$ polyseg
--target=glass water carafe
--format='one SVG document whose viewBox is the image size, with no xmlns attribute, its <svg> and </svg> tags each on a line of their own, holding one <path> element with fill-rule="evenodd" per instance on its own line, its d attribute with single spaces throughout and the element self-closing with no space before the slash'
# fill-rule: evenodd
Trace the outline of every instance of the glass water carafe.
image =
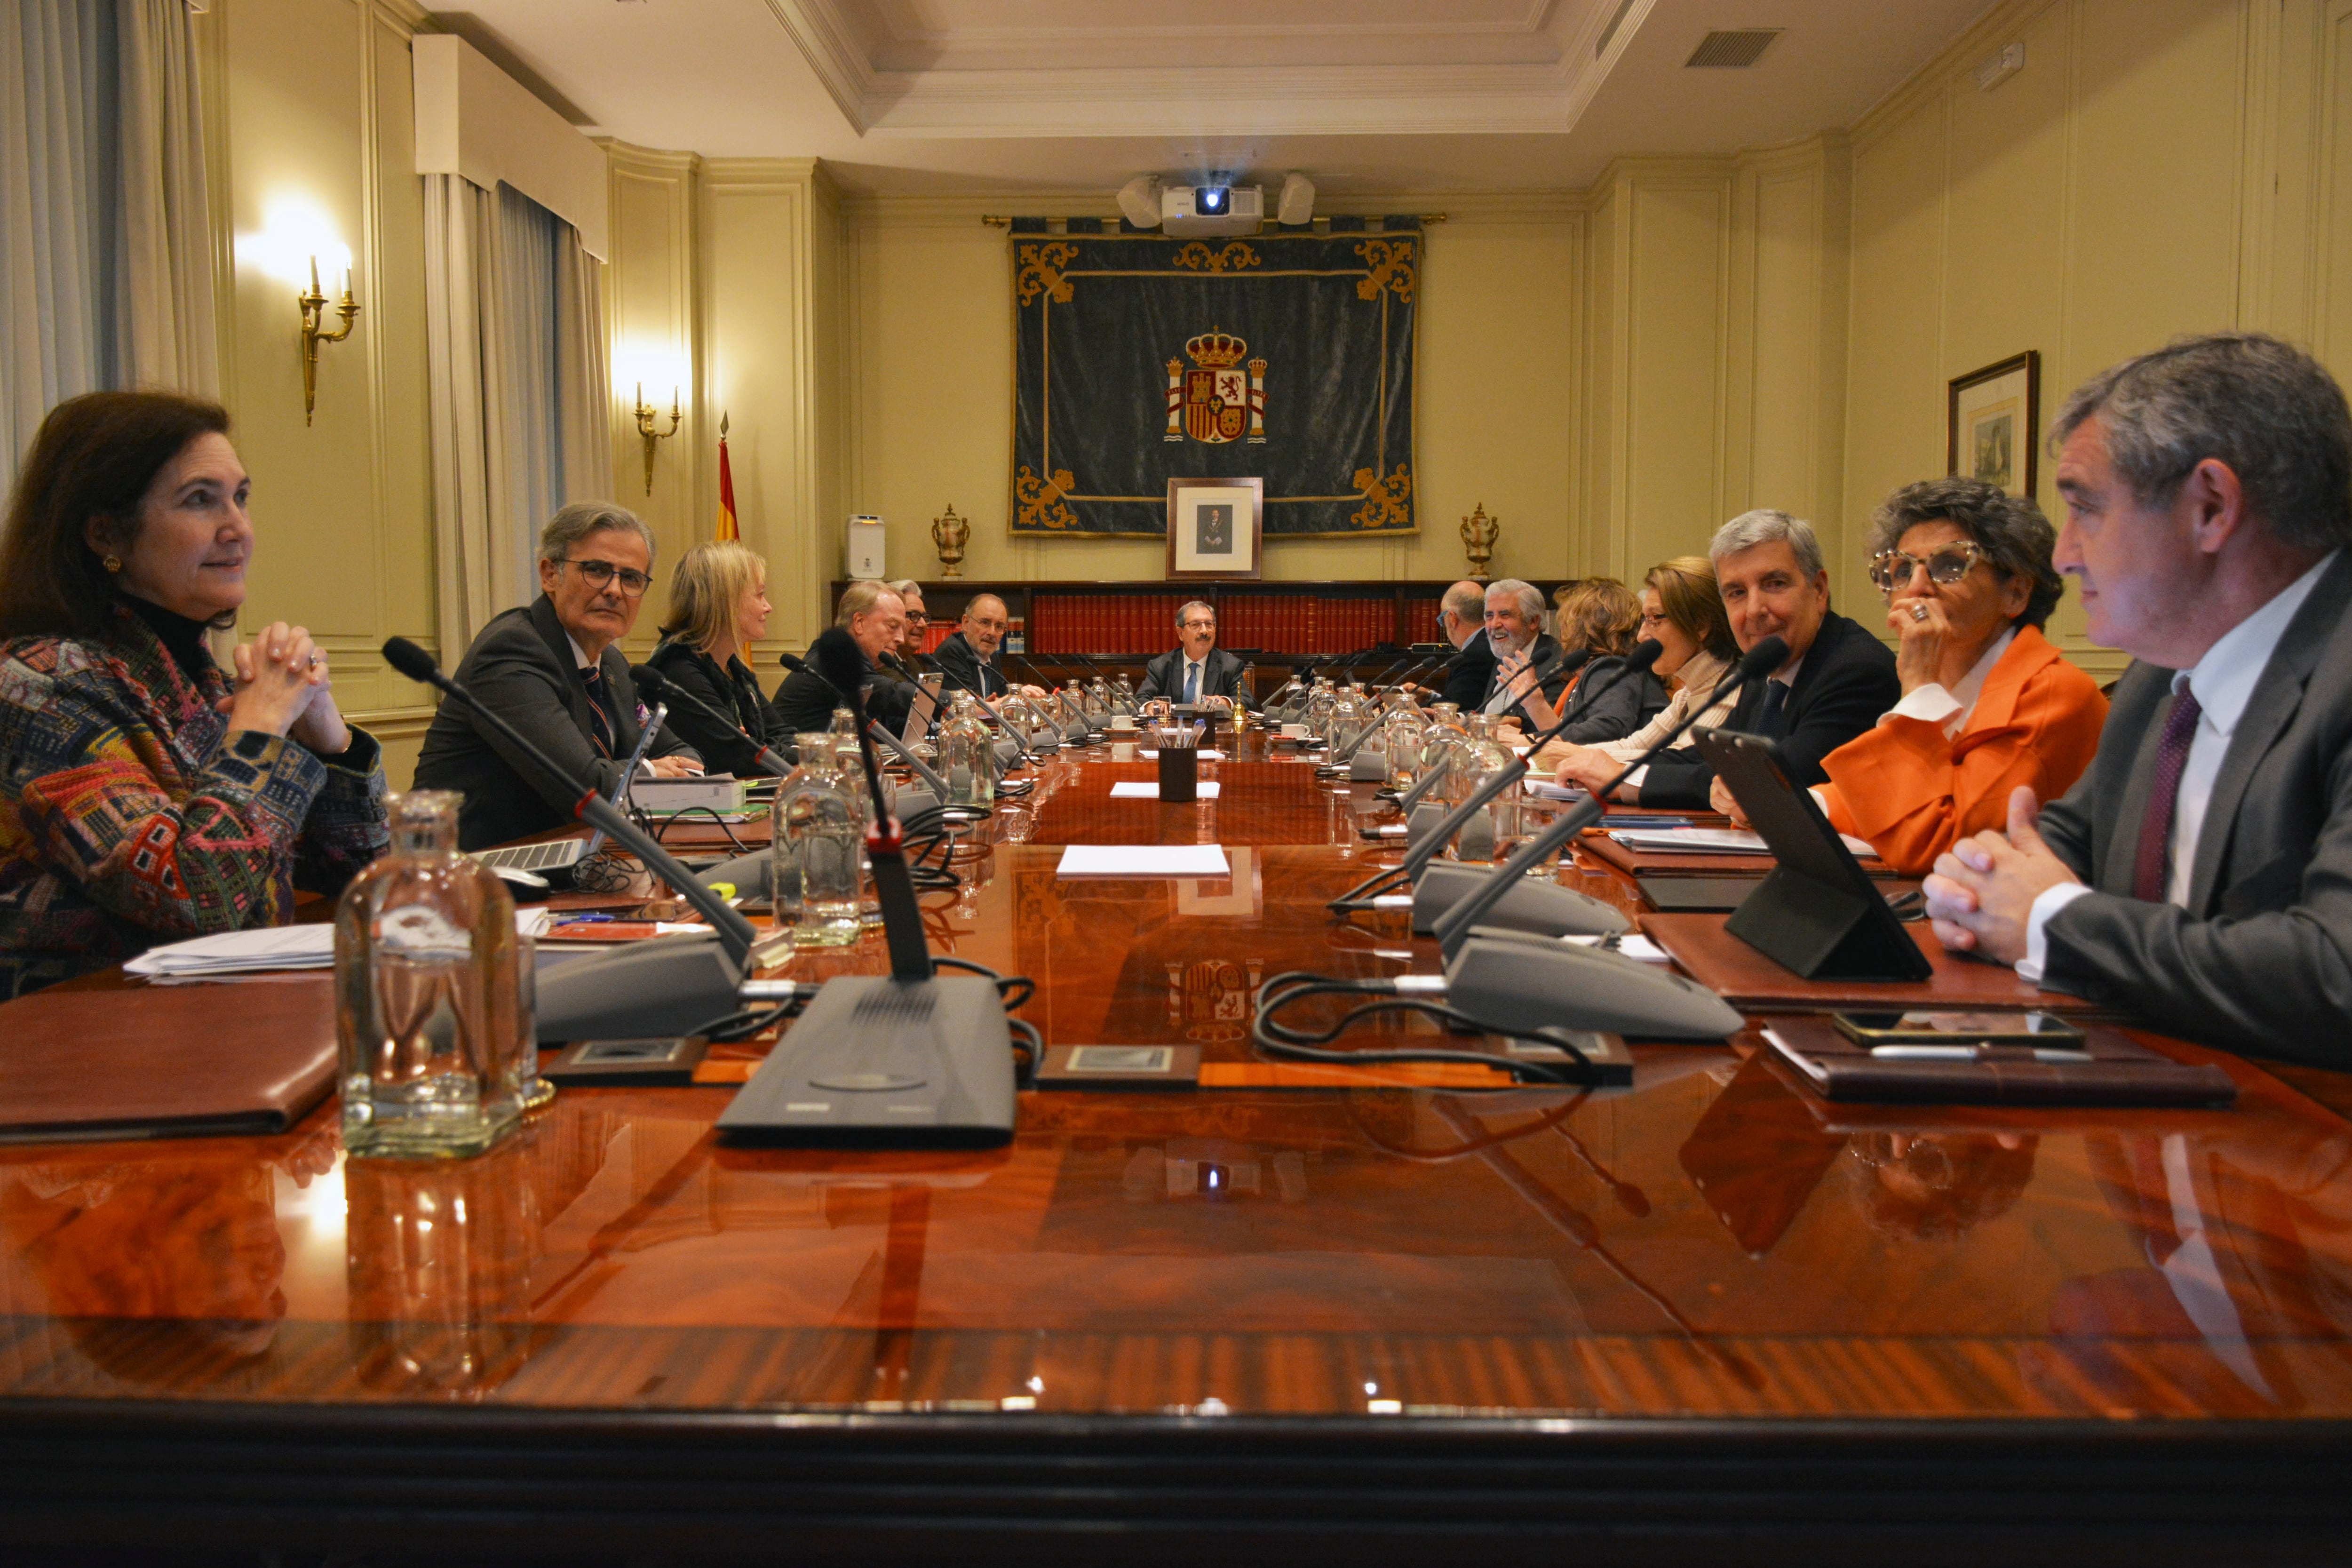
<svg viewBox="0 0 2352 1568">
<path fill-rule="evenodd" d="M 970 691 L 958 691 L 947 721 L 941 726 L 940 742 L 940 771 L 949 784 L 949 805 L 986 809 L 993 805 L 994 795 L 994 740 L 986 724 L 982 721 L 977 703 Z"/>
<path fill-rule="evenodd" d="M 798 736 L 800 764 L 780 787 L 772 809 L 772 880 L 776 890 L 775 922 L 780 926 L 791 921 L 795 947 L 845 946 L 858 940 L 864 821 L 855 781 L 845 769 L 839 737 L 826 731 Z"/>
<path fill-rule="evenodd" d="M 388 797 L 391 851 L 354 879 L 341 898 L 336 919 L 335 960 L 343 1142 L 353 1156 L 443 1157 L 470 1155 L 488 1149 L 520 1123 L 526 1079 L 535 1077 L 535 1033 L 510 897 L 498 876 L 457 850 L 457 793 L 414 791 Z"/>
</svg>

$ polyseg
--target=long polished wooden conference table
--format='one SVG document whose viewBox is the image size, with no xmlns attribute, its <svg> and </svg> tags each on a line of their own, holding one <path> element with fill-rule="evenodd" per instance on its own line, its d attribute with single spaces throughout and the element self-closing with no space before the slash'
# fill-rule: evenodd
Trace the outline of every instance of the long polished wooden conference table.
<svg viewBox="0 0 2352 1568">
<path fill-rule="evenodd" d="M 2352 1431 L 2352 1136 L 2344 1080 L 2219 1058 L 2241 1089 L 2230 1110 L 2037 1110 L 1831 1105 L 1795 1089 L 1750 1031 L 1720 1047 L 1638 1045 L 1632 1087 L 1595 1091 L 1382 1088 L 1024 1092 L 1014 1142 L 991 1152 L 824 1152 L 729 1147 L 712 1134 L 728 1087 L 568 1089 L 507 1145 L 464 1163 L 344 1161 L 330 1101 L 289 1136 L 1 1150 L 0 1542 L 349 1551 L 372 1561 L 840 1559 L 913 1554 L 1171 1562 L 1242 1545 L 1298 1560 L 1522 1557 L 1600 1549 L 1617 1561 L 1686 1561 L 1698 1551 L 1822 1561 L 1975 1562 L 1994 1549 L 2085 1561 L 2341 1561 Z M 1393 810 L 1252 735 L 1204 773 L 1223 793 L 1190 805 L 1111 798 L 1109 784 L 1154 772 L 1102 750 L 1058 758 L 958 857 L 963 888 L 922 898 L 933 947 L 1036 980 L 1028 1016 L 1052 1044 L 1191 1042 L 1211 1061 L 1247 1061 L 1252 987 L 1286 969 L 1368 977 L 1438 968 L 1434 946 L 1395 925 L 1333 918 L 1324 901 L 1393 855 L 1359 831 Z M 314 974 L 165 987 L 100 976 L 104 1026 L 172 1038 L 260 1028 L 332 1031 L 329 980 Z M 1233 874 L 1206 880 L 1062 880 L 1055 864 L 1071 843 L 1220 843 Z M 791 960 L 780 973 L 885 969 L 877 935 L 850 952 Z M 1580 855 L 1561 878 L 1640 909 L 1622 872 Z"/>
</svg>

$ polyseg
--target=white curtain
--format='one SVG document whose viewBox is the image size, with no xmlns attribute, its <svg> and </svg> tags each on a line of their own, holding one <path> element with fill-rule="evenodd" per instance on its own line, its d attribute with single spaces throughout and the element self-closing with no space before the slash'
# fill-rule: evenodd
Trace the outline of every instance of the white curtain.
<svg viewBox="0 0 2352 1568">
<path fill-rule="evenodd" d="M 485 192 L 457 175 L 438 174 L 426 179 L 426 304 L 436 510 L 438 635 L 442 658 L 453 664 L 492 615 L 535 596 L 537 531 L 552 512 L 569 500 L 604 496 L 610 489 L 610 437 L 601 264 L 582 248 L 573 227 L 507 185 Z"/>
<path fill-rule="evenodd" d="M 184 0 L 0 0 L 0 406 L 6 428 L 0 473 L 10 482 L 46 411 L 61 399 L 92 390 L 151 385 L 218 395 L 219 383 L 202 115 L 194 40 Z"/>
</svg>

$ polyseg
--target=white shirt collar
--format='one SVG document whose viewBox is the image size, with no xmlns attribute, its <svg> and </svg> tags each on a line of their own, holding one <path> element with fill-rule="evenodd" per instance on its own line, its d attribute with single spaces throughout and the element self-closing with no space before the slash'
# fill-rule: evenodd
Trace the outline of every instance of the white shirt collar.
<svg viewBox="0 0 2352 1568">
<path fill-rule="evenodd" d="M 1806 655 L 1800 655 L 1793 662 L 1767 679 L 1791 688 L 1801 670 L 1805 658 L 1811 653 L 1809 648 Z"/>
<path fill-rule="evenodd" d="M 2333 552 L 2217 640 L 2195 666 L 2176 674 L 2171 684 L 2176 693 L 2185 685 L 2195 692 L 2201 712 L 2200 722 L 2225 738 L 2234 731 L 2285 629 L 2339 552 Z"/>
<path fill-rule="evenodd" d="M 599 668 L 600 661 L 590 658 L 582 647 L 567 629 L 565 633 L 566 638 L 575 657 L 575 668 L 583 669 Z"/>
</svg>

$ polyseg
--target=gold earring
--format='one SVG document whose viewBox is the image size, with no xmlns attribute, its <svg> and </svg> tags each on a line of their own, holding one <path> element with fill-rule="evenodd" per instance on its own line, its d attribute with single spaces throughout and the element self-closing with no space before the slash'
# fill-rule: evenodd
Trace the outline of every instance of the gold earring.
<svg viewBox="0 0 2352 1568">
<path fill-rule="evenodd" d="M 118 574 L 122 570 L 123 563 L 119 557 L 110 552 L 102 557 L 101 563 L 105 571 L 110 574 Z"/>
</svg>

